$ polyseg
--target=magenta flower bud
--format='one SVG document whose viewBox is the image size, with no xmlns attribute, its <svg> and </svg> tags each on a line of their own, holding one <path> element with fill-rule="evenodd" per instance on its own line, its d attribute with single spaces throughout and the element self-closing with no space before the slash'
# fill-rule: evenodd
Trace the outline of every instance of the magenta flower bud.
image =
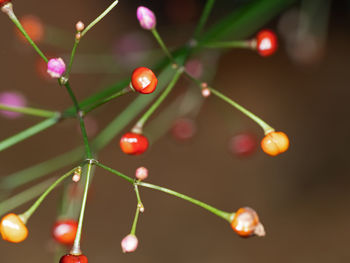
<svg viewBox="0 0 350 263">
<path fill-rule="evenodd" d="M 121 240 L 121 245 L 123 253 L 127 253 L 134 252 L 137 248 L 138 244 L 138 240 L 136 236 L 132 234 L 130 234 L 123 238 L 122 242 Z"/>
<path fill-rule="evenodd" d="M 27 105 L 26 98 L 22 95 L 21 94 L 16 92 L 12 92 L 8 91 L 9 92 L 4 92 L 0 93 L 0 104 L 3 104 L 8 106 L 17 107 L 24 107 Z M 14 119 L 19 117 L 23 115 L 21 113 L 8 111 L 2 110 L 0 113 L 3 116 L 10 119 Z"/>
<path fill-rule="evenodd" d="M 139 20 L 141 27 L 147 30 L 151 30 L 151 29 L 155 28 L 156 24 L 156 18 L 153 12 L 149 9 L 143 6 L 139 6 L 137 9 L 137 19 Z"/>
<path fill-rule="evenodd" d="M 140 167 L 136 169 L 135 177 L 139 180 L 143 180 L 147 178 L 148 176 L 148 169 L 144 167 Z"/>
<path fill-rule="evenodd" d="M 47 64 L 47 73 L 53 78 L 59 78 L 62 76 L 66 69 L 66 66 L 62 58 L 53 58 L 49 60 Z"/>
</svg>

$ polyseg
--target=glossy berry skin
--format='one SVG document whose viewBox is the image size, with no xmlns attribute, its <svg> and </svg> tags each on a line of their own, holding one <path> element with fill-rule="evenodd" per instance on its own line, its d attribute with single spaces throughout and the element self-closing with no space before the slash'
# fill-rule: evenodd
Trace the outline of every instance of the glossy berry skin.
<svg viewBox="0 0 350 263">
<path fill-rule="evenodd" d="M 0 223 L 0 232 L 2 236 L 3 239 L 9 242 L 16 243 L 22 242 L 23 241 L 27 238 L 28 234 L 28 230 L 26 226 L 23 222 L 21 218 L 17 215 L 13 213 L 12 213 L 5 215 L 2 219 Z"/>
<path fill-rule="evenodd" d="M 125 134 L 121 138 L 120 142 L 120 146 L 123 152 L 130 155 L 138 155 L 144 153 L 147 149 L 149 145 L 148 139 L 144 136 L 142 134 L 132 133 L 134 132 L 129 132 Z"/>
<path fill-rule="evenodd" d="M 256 212 L 252 208 L 248 207 L 245 207 L 241 208 L 236 212 L 231 224 L 232 229 L 240 236 L 243 237 L 249 237 L 253 235 L 264 236 L 265 234 L 264 228 L 262 224 L 259 222 L 259 218 Z"/>
<path fill-rule="evenodd" d="M 258 143 L 255 135 L 247 132 L 245 133 L 239 133 L 232 137 L 229 142 L 229 150 L 238 157 L 247 157 L 251 155 L 256 151 Z"/>
<path fill-rule="evenodd" d="M 281 132 L 270 132 L 263 138 L 261 142 L 261 146 L 264 152 L 268 154 L 268 155 L 275 156 L 286 151 L 289 147 L 289 139 L 285 133 Z"/>
<path fill-rule="evenodd" d="M 82 254 L 80 255 L 76 255 L 69 254 L 62 256 L 59 262 L 60 263 L 88 263 L 88 260 L 86 256 Z"/>
<path fill-rule="evenodd" d="M 260 55 L 266 57 L 264 56 L 269 56 L 276 52 L 278 45 L 277 37 L 276 36 L 274 32 L 270 30 L 263 30 L 258 33 L 256 38 L 257 44 L 257 50 Z"/>
<path fill-rule="evenodd" d="M 74 220 L 70 219 L 66 220 L 60 220 L 55 223 L 53 227 L 52 232 L 53 237 L 58 243 L 66 245 L 72 245 L 74 242 L 78 226 L 78 222 Z"/>
<path fill-rule="evenodd" d="M 131 81 L 132 86 L 134 90 L 140 93 L 144 94 L 148 94 L 153 92 L 157 86 L 158 80 L 153 71 L 145 67 L 139 67 L 134 70 L 132 74 Z"/>
</svg>

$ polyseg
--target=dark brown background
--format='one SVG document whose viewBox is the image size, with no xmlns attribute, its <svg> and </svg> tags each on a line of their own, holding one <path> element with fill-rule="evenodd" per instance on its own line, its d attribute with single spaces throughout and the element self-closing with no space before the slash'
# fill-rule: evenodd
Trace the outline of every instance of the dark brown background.
<svg viewBox="0 0 350 263">
<path fill-rule="evenodd" d="M 146 189 L 141 192 L 146 211 L 140 218 L 137 233 L 140 243 L 137 252 L 130 255 L 121 254 L 120 241 L 130 230 L 136 202 L 132 188 L 122 180 L 98 169 L 94 180 L 92 196 L 88 204 L 83 236 L 83 248 L 90 262 L 283 262 L 346 262 L 350 261 L 349 248 L 350 216 L 349 199 L 349 86 L 349 30 L 348 9 L 338 2 L 332 6 L 328 35 L 323 56 L 313 65 L 302 65 L 291 61 L 282 42 L 278 54 L 266 60 L 249 51 L 230 51 L 218 61 L 218 68 L 213 85 L 261 116 L 279 130 L 284 130 L 291 138 L 291 147 L 288 152 L 274 159 L 259 151 L 249 159 L 237 159 L 227 151 L 228 141 L 234 133 L 247 129 L 263 136 L 259 128 L 248 119 L 213 97 L 206 102 L 198 117 L 198 133 L 190 143 L 178 143 L 167 135 L 158 140 L 145 155 L 135 158 L 123 155 L 118 146 L 118 137 L 100 153 L 99 160 L 131 176 L 137 166 L 144 165 L 150 169 L 150 181 L 185 193 L 227 211 L 248 205 L 257 210 L 267 230 L 266 238 L 242 239 L 236 236 L 227 223 L 203 210 L 176 198 Z M 67 94 L 54 83 L 45 81 L 36 74 L 35 64 L 38 57 L 30 48 L 19 42 L 14 33 L 14 27 L 5 16 L 0 15 L 0 45 L 1 91 L 12 89 L 20 91 L 27 97 L 30 106 L 52 109 L 64 109 L 71 104 Z M 112 42 L 130 31 L 141 31 L 135 18 L 136 7 L 141 3 L 152 7 L 159 15 L 159 30 L 167 42 L 176 45 L 189 37 L 199 14 L 190 10 L 187 19 L 170 18 L 169 10 L 175 1 L 133 1 L 120 1 L 119 6 L 84 38 L 77 53 L 112 53 Z M 0 171 L 3 176 L 55 156 L 82 143 L 75 123 L 72 119 L 0 153 Z M 28 226 L 30 231 L 29 240 L 17 245 L 0 242 L 0 262 L 53 262 L 52 243 L 50 239 L 50 228 L 55 219 L 58 194 L 54 192 L 31 219 Z M 40 17 L 43 23 L 60 28 L 73 35 L 75 21 L 80 20 L 88 22 L 107 6 L 110 1 L 51 1 L 33 0 L 29 1 L 15 1 L 15 9 L 18 16 L 32 14 Z M 114 74 L 74 74 L 71 78 L 73 88 L 81 99 L 128 74 L 128 69 L 125 74 L 118 71 Z M 5 138 L 37 122 L 37 117 L 24 117 L 19 120 L 12 121 L 1 118 L 0 138 Z M 129 99 L 121 99 L 119 103 L 114 102 L 93 114 L 102 129 L 128 103 Z M 192 4 L 197 12 L 202 5 L 199 1 L 190 1 L 182 6 L 184 18 Z M 45 51 L 65 55 L 69 50 L 55 48 L 44 43 L 42 47 Z M 219 3 L 211 21 L 219 18 L 229 4 Z M 276 27 L 278 18 L 268 26 Z M 150 42 L 155 48 L 156 44 L 150 37 Z M 15 211 L 21 212 L 28 204 Z M 136 67 L 132 62 L 126 68 Z"/>
</svg>

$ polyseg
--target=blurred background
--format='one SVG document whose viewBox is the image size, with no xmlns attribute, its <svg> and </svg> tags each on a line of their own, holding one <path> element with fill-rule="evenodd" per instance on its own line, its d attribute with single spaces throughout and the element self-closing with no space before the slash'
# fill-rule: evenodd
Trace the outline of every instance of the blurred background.
<svg viewBox="0 0 350 263">
<path fill-rule="evenodd" d="M 187 65 L 189 71 L 248 108 L 274 127 L 287 133 L 291 141 L 291 147 L 286 153 L 273 158 L 263 153 L 259 145 L 264 133 L 256 124 L 231 107 L 213 96 L 203 101 L 198 88 L 182 78 L 172 94 L 152 119 L 145 132 L 152 142 L 151 148 L 142 156 L 132 157 L 124 155 L 119 148 L 119 134 L 97 157 L 104 163 L 133 177 L 136 167 L 145 166 L 150 170 L 149 181 L 184 193 L 226 211 L 233 211 L 243 206 L 251 206 L 258 212 L 267 232 L 266 237 L 243 239 L 238 237 L 226 222 L 187 202 L 149 189 L 140 189 L 146 212 L 140 216 L 137 231 L 139 246 L 135 253 L 125 255 L 121 252 L 120 241 L 130 231 L 136 204 L 135 194 L 128 183 L 100 169 L 96 169 L 86 212 L 82 247 L 90 262 L 234 262 L 348 262 L 350 258 L 348 246 L 350 241 L 349 176 L 350 168 L 347 148 L 350 144 L 349 105 L 349 24 L 350 1 L 305 0 L 297 1 L 270 19 L 268 24 L 254 25 L 255 29 L 270 28 L 279 36 L 279 51 L 267 59 L 252 51 L 235 49 L 218 51 L 206 50 L 191 57 Z M 144 5 L 155 11 L 158 21 L 158 30 L 171 49 L 181 46 L 190 39 L 205 2 L 198 0 L 163 0 L 145 1 L 129 0 L 123 1 L 81 41 L 71 75 L 72 87 L 80 100 L 130 75 L 133 68 L 140 66 L 153 66 L 163 55 L 150 33 L 140 28 L 135 14 L 137 6 Z M 45 67 L 29 45 L 25 43 L 7 17 L 3 13 L 0 17 L 0 64 L 1 72 L 0 99 L 13 94 L 18 104 L 53 110 L 63 110 L 71 105 L 70 98 L 55 82 L 47 78 Z M 45 53 L 50 57 L 61 56 L 67 61 L 74 39 L 74 25 L 79 20 L 89 23 L 108 6 L 111 1 L 54 1 L 33 0 L 29 1 L 13 1 L 16 13 Z M 0 173 L 3 177 L 61 154 L 83 144 L 76 121 L 70 119 L 0 153 Z M 0 241 L 0 262 L 59 262 L 54 258 L 56 246 L 51 237 L 51 228 L 57 215 L 61 190 L 56 190 L 42 205 L 28 223 L 30 234 L 26 241 L 16 245 Z M 134 99 L 136 95 L 129 95 L 97 109 L 85 119 L 91 139 Z M 2 111 L 0 137 L 4 139 L 38 122 L 38 118 L 18 115 L 8 115 Z M 249 0 L 217 1 L 208 22 L 208 27 L 232 11 L 254 3 Z M 21 213 L 32 203 L 28 203 L 14 211 Z M 67 167 L 48 176 L 61 175 Z M 26 185 L 12 193 L 16 193 L 30 187 Z"/>
</svg>

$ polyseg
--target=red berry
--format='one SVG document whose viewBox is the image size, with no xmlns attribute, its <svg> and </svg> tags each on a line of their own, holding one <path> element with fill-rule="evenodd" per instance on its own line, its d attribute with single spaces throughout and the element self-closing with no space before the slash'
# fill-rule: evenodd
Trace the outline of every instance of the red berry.
<svg viewBox="0 0 350 263">
<path fill-rule="evenodd" d="M 88 263 L 88 260 L 86 256 L 82 254 L 83 255 L 76 255 L 69 254 L 62 256 L 59 262 L 60 263 Z"/>
<path fill-rule="evenodd" d="M 181 118 L 177 120 L 176 120 L 173 125 L 171 131 L 174 138 L 183 141 L 188 140 L 192 138 L 195 135 L 196 131 L 196 125 L 194 121 L 188 118 Z"/>
<path fill-rule="evenodd" d="M 231 223 L 232 230 L 233 229 L 239 236 L 244 237 L 249 237 L 253 235 L 261 236 L 265 236 L 265 231 L 263 225 L 260 223 L 259 218 L 256 212 L 256 211 L 249 207 L 245 207 L 238 209 Z"/>
<path fill-rule="evenodd" d="M 11 0 L 0 0 L 0 7 L 5 4 L 11 2 Z"/>
<path fill-rule="evenodd" d="M 141 154 L 147 150 L 149 143 L 147 138 L 141 134 L 133 133 L 134 132 L 129 132 L 125 134 L 121 138 L 120 142 L 120 146 L 123 152 L 127 154 L 133 155 L 137 155 Z"/>
<path fill-rule="evenodd" d="M 136 91 L 143 94 L 148 94 L 153 92 L 157 86 L 158 80 L 154 73 L 149 69 L 145 67 L 139 67 L 134 70 L 132 74 L 131 81 L 132 86 L 134 89 Z"/>
<path fill-rule="evenodd" d="M 257 147 L 257 139 L 255 135 L 250 133 L 240 133 L 233 136 L 230 140 L 229 145 L 229 149 L 231 152 L 239 157 L 246 157 L 252 154 L 256 151 Z"/>
<path fill-rule="evenodd" d="M 52 232 L 53 238 L 58 242 L 65 245 L 72 245 L 74 242 L 78 226 L 78 222 L 74 220 L 70 219 L 66 220 L 61 220 L 57 221 L 53 227 Z"/>
<path fill-rule="evenodd" d="M 258 33 L 256 38 L 257 42 L 257 47 L 258 53 L 262 56 L 269 56 L 273 54 L 277 50 L 278 44 L 277 38 L 274 32 L 270 30 L 263 30 Z"/>
</svg>

